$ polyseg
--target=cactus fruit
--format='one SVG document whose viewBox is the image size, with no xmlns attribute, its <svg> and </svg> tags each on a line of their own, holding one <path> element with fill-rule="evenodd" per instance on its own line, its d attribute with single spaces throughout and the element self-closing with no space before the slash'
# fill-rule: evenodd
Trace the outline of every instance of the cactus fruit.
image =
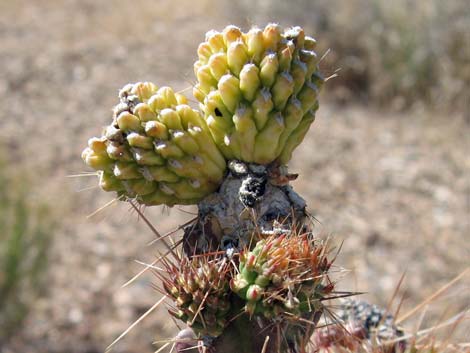
<svg viewBox="0 0 470 353">
<path fill-rule="evenodd" d="M 276 24 L 269 24 L 263 29 L 253 28 L 245 34 L 236 26 L 228 26 L 222 32 L 210 31 L 197 49 L 198 59 L 193 66 L 197 81 L 192 93 L 199 102 L 199 111 L 192 109 L 184 96 L 167 87 L 159 87 L 149 82 L 126 85 L 119 93 L 120 102 L 114 107 L 112 123 L 105 128 L 102 136 L 90 139 L 82 157 L 86 164 L 98 171 L 101 189 L 115 192 L 123 199 L 133 199 L 144 205 L 198 204 L 198 218 L 184 228 L 182 243 L 184 253 L 181 257 L 172 251 L 175 262 L 162 258 L 163 270 L 155 271 L 162 284 L 159 290 L 174 303 L 169 313 L 186 323 L 194 332 L 185 331 L 179 338 L 195 339 L 212 353 L 259 352 L 271 353 L 283 351 L 294 353 L 304 352 L 309 339 L 325 308 L 322 301 L 330 298 L 334 287 L 327 273 L 331 265 L 326 245 L 312 234 L 305 202 L 288 183 L 297 176 L 289 173 L 286 167 L 294 149 L 300 144 L 314 119 L 318 106 L 318 95 L 324 81 L 319 71 L 314 39 L 305 35 L 300 26 L 284 30 Z M 188 348 L 186 342 L 180 341 L 178 353 Z"/>
<path fill-rule="evenodd" d="M 236 26 L 228 26 L 221 32 L 211 31 L 206 34 L 206 41 L 199 46 L 198 59 L 194 65 L 198 82 L 194 88 L 194 95 L 199 101 L 210 131 L 217 145 L 227 159 L 234 159 L 261 164 L 268 164 L 276 160 L 284 165 L 289 161 L 293 149 L 299 145 L 306 133 L 318 108 L 318 93 L 324 81 L 318 69 L 318 58 L 314 51 L 316 43 L 314 39 L 305 35 L 302 28 L 296 27 L 285 30 L 275 24 L 269 24 L 263 29 L 253 28 L 245 34 Z"/>
<path fill-rule="evenodd" d="M 200 113 L 187 105 L 187 98 L 167 87 L 159 88 L 151 82 L 126 85 L 119 93 L 120 102 L 114 108 L 113 122 L 105 128 L 103 136 L 91 139 L 82 154 L 85 163 L 99 172 L 101 188 L 107 191 L 116 191 L 120 197 L 133 198 L 145 205 L 195 204 L 219 187 L 228 161 L 234 159 L 249 163 L 267 165 L 273 162 L 277 164 L 287 164 L 294 150 L 303 139 L 315 117 L 315 113 L 318 108 L 318 94 L 324 80 L 319 72 L 314 39 L 305 35 L 303 29 L 296 27 L 285 30 L 274 24 L 269 24 L 263 29 L 253 28 L 245 34 L 236 26 L 228 26 L 222 32 L 210 31 L 198 49 L 198 61 L 193 65 L 198 82 L 194 87 L 193 94 L 200 103 Z"/>
<path fill-rule="evenodd" d="M 327 273 L 331 265 L 326 256 L 324 246 L 318 240 L 314 241 L 309 233 L 299 234 L 294 233 L 287 235 L 273 235 L 258 241 L 253 249 L 244 251 L 240 254 L 239 273 L 231 280 L 231 287 L 234 292 L 246 301 L 245 310 L 249 315 L 260 314 L 270 319 L 287 313 L 297 316 L 322 310 L 321 301 L 332 291 L 334 286 L 328 277 Z"/>
<path fill-rule="evenodd" d="M 166 275 L 161 276 L 163 288 L 168 296 L 173 299 L 175 308 L 169 310 L 169 313 L 176 318 L 185 321 L 189 327 L 191 327 L 198 336 L 205 336 L 216 337 L 220 335 L 228 323 L 228 313 L 230 309 L 229 292 L 229 276 L 230 264 L 223 258 L 219 258 L 203 256 L 201 257 L 194 257 L 190 259 L 186 257 L 182 258 L 177 265 L 166 262 L 165 267 L 166 271 Z"/>
<path fill-rule="evenodd" d="M 89 166 L 99 171 L 101 188 L 107 191 L 113 191 L 128 198 L 134 198 L 142 204 L 153 205 L 194 204 L 218 188 L 224 174 L 226 162 L 212 140 L 205 121 L 197 111 L 188 106 L 186 98 L 167 87 L 158 88 L 152 83 L 127 84 L 119 93 L 120 103 L 115 106 L 114 111 L 113 122 L 105 128 L 103 137 L 90 139 L 87 148 L 82 152 L 82 157 Z"/>
</svg>

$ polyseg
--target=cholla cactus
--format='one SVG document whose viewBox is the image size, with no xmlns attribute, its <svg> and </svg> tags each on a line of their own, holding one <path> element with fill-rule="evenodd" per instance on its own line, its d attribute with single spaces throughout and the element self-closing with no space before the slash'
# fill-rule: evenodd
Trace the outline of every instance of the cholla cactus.
<svg viewBox="0 0 470 353">
<path fill-rule="evenodd" d="M 305 351 L 312 333 L 325 308 L 323 302 L 333 296 L 334 286 L 328 276 L 331 263 L 326 245 L 313 234 L 305 202 L 288 183 L 297 176 L 288 173 L 286 165 L 293 151 L 305 136 L 318 108 L 318 94 L 324 80 L 318 70 L 318 58 L 314 51 L 316 42 L 299 27 L 283 30 L 279 25 L 271 24 L 262 29 L 253 28 L 245 34 L 235 26 L 227 26 L 222 32 L 210 31 L 198 50 L 199 59 L 194 66 L 198 81 L 193 92 L 199 103 L 200 111 L 192 109 L 185 98 L 168 87 L 158 87 L 151 83 L 128 84 L 119 93 L 120 102 L 115 106 L 112 123 L 104 129 L 103 136 L 91 139 L 82 156 L 85 162 L 99 173 L 101 187 L 107 191 L 114 191 L 123 199 L 131 199 L 146 205 L 198 204 L 198 218 L 183 231 L 183 255 L 176 256 L 174 262 L 163 259 L 164 269 L 157 274 L 162 284 L 160 289 L 172 302 L 170 313 L 188 325 L 205 350 L 216 353 L 255 352 L 273 353 L 281 352 L 300 353 Z M 187 330 L 178 337 L 193 337 Z"/>
</svg>

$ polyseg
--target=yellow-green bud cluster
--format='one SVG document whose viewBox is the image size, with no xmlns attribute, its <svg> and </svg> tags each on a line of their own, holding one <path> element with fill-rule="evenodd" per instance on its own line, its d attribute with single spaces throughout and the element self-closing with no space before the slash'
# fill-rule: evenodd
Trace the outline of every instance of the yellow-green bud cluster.
<svg viewBox="0 0 470 353">
<path fill-rule="evenodd" d="M 104 129 L 103 137 L 89 139 L 88 146 L 81 155 L 87 165 L 99 171 L 101 188 L 107 191 L 113 191 L 130 198 L 136 198 L 138 202 L 148 205 L 166 204 L 167 205 L 196 203 L 215 190 L 223 179 L 226 163 L 225 159 L 214 143 L 206 123 L 200 113 L 189 106 L 185 97 L 168 87 L 159 88 L 151 83 L 128 84 L 119 92 L 120 103 L 115 106 L 113 122 Z"/>
<path fill-rule="evenodd" d="M 212 31 L 207 33 L 205 42 L 201 43 L 198 49 L 199 60 L 193 65 L 198 82 L 194 87 L 193 94 L 199 101 L 210 131 L 217 145 L 227 159 L 234 159 L 262 164 L 268 164 L 276 160 L 285 165 L 290 160 L 292 152 L 302 141 L 315 117 L 315 113 L 318 108 L 318 93 L 324 81 L 318 70 L 318 59 L 315 52 L 316 40 L 305 35 L 302 28 L 296 27 L 285 30 L 275 24 L 269 24 L 264 29 L 254 28 L 245 33 L 235 26 L 228 26 L 222 32 Z"/>
<path fill-rule="evenodd" d="M 229 295 L 230 291 L 229 286 L 229 266 L 224 259 L 209 259 L 201 257 L 194 257 L 191 259 L 183 258 L 178 266 L 167 266 L 168 277 L 163 277 L 163 286 L 168 296 L 174 300 L 175 310 L 169 309 L 171 315 L 183 321 L 197 333 L 202 336 L 207 335 L 216 337 L 221 334 L 228 323 L 228 314 L 230 307 Z"/>
<path fill-rule="evenodd" d="M 258 241 L 252 251 L 245 251 L 240 254 L 239 273 L 231 280 L 231 289 L 239 296 L 246 301 L 245 309 L 250 315 L 259 314 L 269 318 L 281 315 L 286 312 L 294 315 L 321 310 L 321 300 L 333 290 L 333 286 L 329 280 L 327 272 L 331 264 L 326 257 L 324 245 L 314 243 L 308 234 L 299 235 L 295 234 L 288 236 L 284 235 L 278 236 L 274 235 Z"/>
</svg>

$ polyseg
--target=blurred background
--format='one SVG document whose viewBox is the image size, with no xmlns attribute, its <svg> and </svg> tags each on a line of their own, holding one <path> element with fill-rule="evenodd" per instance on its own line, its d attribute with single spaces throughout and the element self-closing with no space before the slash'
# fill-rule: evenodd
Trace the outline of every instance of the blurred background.
<svg viewBox="0 0 470 353">
<path fill-rule="evenodd" d="M 195 81 L 191 64 L 196 60 L 196 47 L 209 29 L 221 30 L 228 24 L 236 24 L 246 31 L 252 26 L 276 22 L 284 26 L 299 25 L 318 40 L 320 55 L 326 54 L 321 66 L 325 75 L 339 74 L 325 86 L 317 119 L 303 144 L 295 151 L 290 170 L 301 174 L 293 186 L 307 201 L 321 232 L 344 244 L 337 263 L 350 271 L 339 283 L 340 289 L 367 292 L 366 298 L 382 306 L 387 304 L 403 272 L 404 313 L 470 266 L 470 8 L 468 1 L 354 0 L 283 1 L 279 0 L 139 0 L 131 1 L 62 0 L 0 1 L 0 336 L 0 353 L 99 353 L 160 298 L 150 285 L 156 279 L 151 275 L 142 276 L 130 286 L 120 287 L 143 267 L 135 261 L 151 262 L 157 254 L 156 245 L 147 245 L 155 236 L 123 202 L 94 213 L 114 197 L 98 190 L 95 177 L 68 177 L 88 171 L 79 157 L 89 137 L 98 135 L 111 118 L 111 108 L 117 101 L 117 90 L 128 82 L 149 81 L 187 91 Z M 171 338 L 177 329 L 162 308 L 153 313 L 114 347 L 115 352 L 154 352 L 159 345 L 152 342 Z M 466 276 L 429 307 L 422 326 L 433 326 L 445 316 L 470 308 L 470 276 Z M 145 213 L 162 234 L 193 217 L 194 208 L 151 208 Z M 455 337 L 464 339 L 470 323 L 464 321 Z"/>
</svg>

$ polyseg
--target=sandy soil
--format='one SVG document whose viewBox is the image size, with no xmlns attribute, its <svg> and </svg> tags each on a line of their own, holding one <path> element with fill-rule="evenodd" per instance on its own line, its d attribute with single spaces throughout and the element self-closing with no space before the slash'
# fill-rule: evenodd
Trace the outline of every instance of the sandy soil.
<svg viewBox="0 0 470 353">
<path fill-rule="evenodd" d="M 65 178 L 86 170 L 79 156 L 89 137 L 97 135 L 110 118 L 110 107 L 115 103 L 117 90 L 127 82 L 148 80 L 182 90 L 191 86 L 195 47 L 208 29 L 222 27 L 233 20 L 229 14 L 212 1 L 186 1 L 138 2 L 48 1 L 35 2 L 17 1 L 0 3 L 0 60 L 3 77 L 0 81 L 0 141 L 5 143 L 9 161 L 28 169 L 34 177 L 35 196 L 55 204 L 62 221 L 51 252 L 46 295 L 36 302 L 25 325 L 0 352 L 99 353 L 158 299 L 158 295 L 149 285 L 154 279 L 151 275 L 142 277 L 131 286 L 121 289 L 122 285 L 143 267 L 133 260 L 148 262 L 155 258 L 158 247 L 146 245 L 155 237 L 125 204 L 117 204 L 90 218 L 85 217 L 111 200 L 112 196 L 98 191 L 95 178 Z M 362 106 L 338 106 L 323 103 L 311 132 L 294 156 L 290 169 L 301 174 L 293 186 L 307 200 L 313 214 L 319 219 L 321 232 L 332 235 L 336 242 L 345 241 L 337 263 L 352 272 L 339 283 L 342 289 L 366 291 L 370 300 L 385 305 L 402 273 L 406 271 L 406 308 L 412 307 L 469 266 L 470 248 L 468 241 L 470 226 L 470 126 L 457 114 L 451 116 L 429 111 L 385 113 Z M 115 352 L 153 352 L 156 348 L 152 341 L 170 338 L 176 327 L 162 308 L 152 314 L 115 347 Z M 470 306 L 470 280 L 468 276 L 429 309 L 426 322 L 432 324 L 444 309 L 461 310 Z M 157 207 L 145 212 L 161 232 L 168 231 L 192 217 L 193 208 L 165 210 Z"/>
</svg>

